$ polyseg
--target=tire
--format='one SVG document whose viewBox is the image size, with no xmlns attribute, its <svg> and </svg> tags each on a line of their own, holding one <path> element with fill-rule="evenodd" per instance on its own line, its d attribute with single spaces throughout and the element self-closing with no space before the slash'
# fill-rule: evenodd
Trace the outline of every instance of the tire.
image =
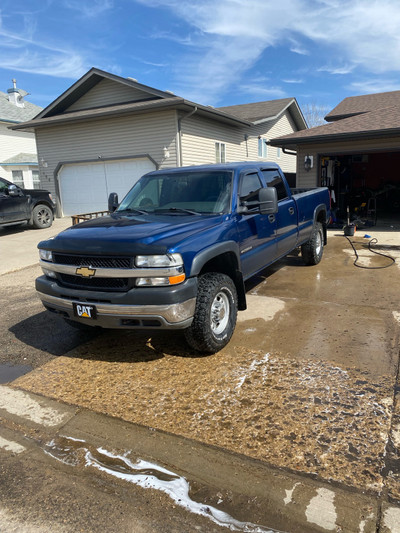
<svg viewBox="0 0 400 533">
<path fill-rule="evenodd" d="M 197 299 L 193 322 L 189 328 L 185 330 L 185 336 L 188 343 L 191 347 L 200 352 L 207 354 L 213 354 L 220 350 L 227 345 L 231 338 L 235 328 L 237 316 L 237 293 L 236 288 L 231 278 L 226 275 L 218 273 L 207 273 L 199 278 Z"/>
<path fill-rule="evenodd" d="M 35 206 L 32 212 L 32 224 L 34 228 L 38 229 L 47 228 L 51 226 L 53 221 L 53 213 L 51 209 L 47 205 L 43 204 L 40 204 Z"/>
<path fill-rule="evenodd" d="M 306 265 L 317 265 L 321 261 L 323 253 L 324 243 L 324 238 L 322 224 L 317 222 L 314 227 L 312 233 L 310 240 L 301 246 L 302 257 Z"/>
</svg>

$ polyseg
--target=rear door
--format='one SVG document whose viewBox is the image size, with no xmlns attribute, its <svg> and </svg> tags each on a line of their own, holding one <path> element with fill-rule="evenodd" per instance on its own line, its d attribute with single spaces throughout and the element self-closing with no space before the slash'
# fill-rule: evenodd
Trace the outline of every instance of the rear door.
<svg viewBox="0 0 400 533">
<path fill-rule="evenodd" d="M 274 261 L 277 255 L 276 240 L 276 222 L 275 215 L 261 215 L 258 208 L 249 208 L 249 213 L 238 215 L 238 227 L 239 243 L 243 276 L 246 279 L 255 273 L 263 269 L 265 266 Z M 242 174 L 239 184 L 238 204 L 244 201 L 250 202 L 258 199 L 258 190 L 265 185 L 257 171 L 251 171 Z"/>
<path fill-rule="evenodd" d="M 276 226 L 277 256 L 280 257 L 286 254 L 296 247 L 298 240 L 298 227 L 297 206 L 295 201 L 291 196 L 281 175 L 278 169 L 267 169 L 262 169 L 262 173 L 268 186 L 276 188 L 278 197 L 278 212 L 276 216 Z"/>
</svg>

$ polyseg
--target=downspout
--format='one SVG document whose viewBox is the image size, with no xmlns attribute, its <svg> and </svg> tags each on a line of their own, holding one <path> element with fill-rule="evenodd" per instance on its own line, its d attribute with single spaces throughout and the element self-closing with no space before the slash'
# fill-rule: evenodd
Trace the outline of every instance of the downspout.
<svg viewBox="0 0 400 533">
<path fill-rule="evenodd" d="M 196 105 L 195 108 L 190 112 L 182 117 L 178 119 L 178 129 L 179 149 L 179 166 L 182 167 L 183 165 L 182 143 L 182 126 L 181 128 L 182 121 L 187 119 L 193 115 L 197 112 L 198 108 Z"/>
</svg>

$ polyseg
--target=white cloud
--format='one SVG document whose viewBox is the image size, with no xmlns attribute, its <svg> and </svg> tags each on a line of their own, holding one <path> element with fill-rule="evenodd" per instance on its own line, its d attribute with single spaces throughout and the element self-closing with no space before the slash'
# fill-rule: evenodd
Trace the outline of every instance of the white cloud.
<svg viewBox="0 0 400 533">
<path fill-rule="evenodd" d="M 289 84 L 300 84 L 304 83 L 304 80 L 300 79 L 283 79 L 282 82 Z"/>
<path fill-rule="evenodd" d="M 83 56 L 71 48 L 62 48 L 46 42 L 37 37 L 37 32 L 34 18 L 26 14 L 24 16 L 24 27 L 29 31 L 13 32 L 4 27 L 0 12 L 0 54 L 2 58 L 0 68 L 37 74 L 41 74 L 55 77 L 76 78 L 82 76 L 87 70 Z"/>
<path fill-rule="evenodd" d="M 328 65 L 320 67 L 316 70 L 319 72 L 326 72 L 335 75 L 345 75 L 349 74 L 355 70 L 356 66 L 357 65 L 353 65 L 347 64 L 348 65 L 338 66 L 328 66 Z"/>
<path fill-rule="evenodd" d="M 395 91 L 399 90 L 400 85 L 399 80 L 393 79 L 389 80 L 380 78 L 378 79 L 370 79 L 363 81 L 354 81 L 347 87 L 351 92 L 361 94 L 368 94 L 384 92 Z"/>
<path fill-rule="evenodd" d="M 96 17 L 113 8 L 113 2 L 110 0 L 64 0 L 64 5 L 68 8 L 77 11 L 86 18 L 92 18 Z"/>
<path fill-rule="evenodd" d="M 382 73 L 390 71 L 400 71 L 400 5 L 398 0 L 283 0 L 279 2 L 273 0 L 227 0 L 194 2 L 190 0 L 135 0 L 149 7 L 167 8 L 198 32 L 194 49 L 185 48 L 186 53 L 178 62 L 175 74 L 177 85 L 199 87 L 192 92 L 202 98 L 217 99 L 219 94 L 227 90 L 262 58 L 268 69 L 266 50 L 271 47 L 283 46 L 295 53 L 303 55 L 309 54 L 313 61 L 322 63 L 320 70 L 335 74 L 348 74 L 357 70 L 361 72 Z M 328 66 L 333 57 L 339 66 Z"/>
</svg>

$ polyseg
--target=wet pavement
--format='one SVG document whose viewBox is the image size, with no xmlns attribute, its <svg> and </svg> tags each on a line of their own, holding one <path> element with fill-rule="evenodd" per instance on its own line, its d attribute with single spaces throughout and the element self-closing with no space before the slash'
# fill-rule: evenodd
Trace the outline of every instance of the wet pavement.
<svg viewBox="0 0 400 533">
<path fill-rule="evenodd" d="M 8 285 L 2 291 L 3 307 L 14 301 L 3 321 L 9 331 L 1 361 L 5 364 L 30 365 L 36 369 L 9 383 L 12 388 L 31 392 L 80 408 L 231 452 L 292 475 L 300 475 L 300 480 L 311 479 L 396 504 L 400 502 L 400 384 L 398 375 L 400 326 L 400 251 L 394 246 L 384 251 L 397 259 L 393 267 L 380 269 L 364 269 L 354 267 L 354 253 L 346 238 L 332 233 L 321 264 L 306 268 L 295 254 L 263 272 L 248 288 L 249 309 L 241 314 L 233 339 L 225 349 L 212 356 L 202 357 L 190 352 L 179 333 L 94 332 L 90 334 L 79 333 L 63 324 L 61 319 L 44 313 L 32 290 L 23 290 L 13 299 L 13 289 L 33 280 L 39 271 L 35 266 L 6 276 Z M 361 236 L 352 239 L 359 253 L 359 264 L 368 267 L 387 266 L 387 258 L 371 254 Z M 397 514 L 383 502 L 370 521 L 391 513 L 396 518 L 394 527 L 388 518 L 382 532 L 398 533 Z M 329 506 L 330 497 L 325 486 L 315 496 Z M 293 481 L 291 497 L 300 497 Z M 361 531 L 370 531 L 367 518 Z"/>
</svg>

